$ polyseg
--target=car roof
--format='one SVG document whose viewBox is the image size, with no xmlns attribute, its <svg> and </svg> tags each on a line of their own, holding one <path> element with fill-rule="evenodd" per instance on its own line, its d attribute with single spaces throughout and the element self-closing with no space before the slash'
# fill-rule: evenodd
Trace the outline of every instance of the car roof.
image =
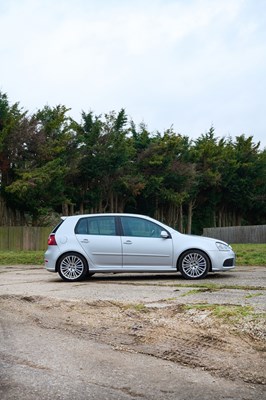
<svg viewBox="0 0 266 400">
<path fill-rule="evenodd" d="M 136 217 L 140 217 L 155 221 L 155 220 L 152 218 L 148 216 L 140 214 L 124 213 L 95 213 L 91 214 L 79 214 L 68 216 L 61 216 L 62 221 L 63 220 L 71 218 L 72 219 L 77 219 L 90 217 L 109 216 L 125 216 Z M 160 222 L 158 221 L 156 221 L 156 222 Z"/>
</svg>

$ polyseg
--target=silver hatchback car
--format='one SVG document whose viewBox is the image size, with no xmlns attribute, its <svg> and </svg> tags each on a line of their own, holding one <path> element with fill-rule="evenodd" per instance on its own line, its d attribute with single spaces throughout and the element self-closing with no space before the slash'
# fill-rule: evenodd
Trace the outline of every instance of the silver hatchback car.
<svg viewBox="0 0 266 400">
<path fill-rule="evenodd" d="M 158 221 L 146 216 L 133 214 L 88 214 L 63 217 L 60 224 L 51 233 L 48 240 L 48 248 L 45 254 L 45 266 L 48 271 L 58 272 L 62 279 L 66 281 L 77 281 L 96 273 L 149 272 L 180 272 L 185 279 L 197 279 L 204 278 L 209 272 L 220 271 L 227 271 L 235 267 L 235 254 L 230 246 L 222 241 L 205 237 L 182 234 L 170 227 Z"/>
</svg>

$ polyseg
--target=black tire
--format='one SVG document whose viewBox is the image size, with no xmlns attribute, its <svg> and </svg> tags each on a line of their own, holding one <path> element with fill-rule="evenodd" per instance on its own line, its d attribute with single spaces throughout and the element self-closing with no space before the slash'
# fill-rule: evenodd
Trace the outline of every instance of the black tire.
<svg viewBox="0 0 266 400">
<path fill-rule="evenodd" d="M 203 252 L 199 250 L 187 250 L 181 257 L 178 264 L 179 270 L 184 278 L 192 280 L 193 279 L 200 279 L 205 278 L 208 273 L 210 269 L 210 262 L 208 256 Z"/>
<path fill-rule="evenodd" d="M 84 257 L 78 253 L 70 252 L 71 253 L 67 253 L 60 258 L 58 264 L 58 272 L 61 278 L 65 281 L 70 281 L 72 282 L 79 281 L 85 278 L 87 274 L 88 270 L 88 266 L 86 261 Z"/>
</svg>

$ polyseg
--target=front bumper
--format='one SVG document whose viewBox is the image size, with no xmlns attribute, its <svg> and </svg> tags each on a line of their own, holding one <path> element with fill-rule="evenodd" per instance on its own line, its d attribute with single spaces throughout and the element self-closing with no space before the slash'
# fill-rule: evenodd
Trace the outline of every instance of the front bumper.
<svg viewBox="0 0 266 400">
<path fill-rule="evenodd" d="M 212 271 L 227 271 L 235 268 L 236 264 L 236 256 L 232 249 L 228 251 L 218 251 L 212 252 L 211 257 Z"/>
</svg>

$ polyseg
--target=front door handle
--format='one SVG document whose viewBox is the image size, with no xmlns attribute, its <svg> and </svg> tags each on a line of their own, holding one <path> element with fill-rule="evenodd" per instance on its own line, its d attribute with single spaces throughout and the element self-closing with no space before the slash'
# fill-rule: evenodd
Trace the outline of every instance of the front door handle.
<svg viewBox="0 0 266 400">
<path fill-rule="evenodd" d="M 126 245 L 132 244 L 132 241 L 128 240 L 122 244 L 128 244 Z"/>
</svg>

